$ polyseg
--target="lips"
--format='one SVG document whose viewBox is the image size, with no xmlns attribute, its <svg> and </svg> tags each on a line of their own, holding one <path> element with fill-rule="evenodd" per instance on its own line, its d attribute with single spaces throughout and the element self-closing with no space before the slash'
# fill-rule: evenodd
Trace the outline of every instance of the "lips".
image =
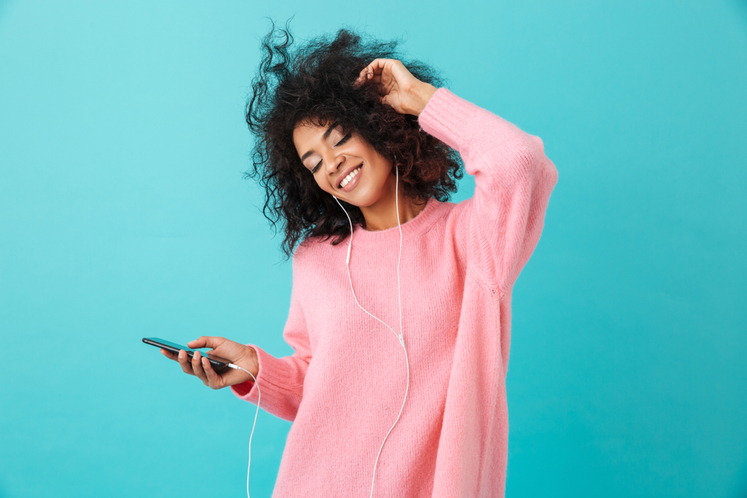
<svg viewBox="0 0 747 498">
<path fill-rule="evenodd" d="M 336 188 L 340 189 L 342 188 L 340 185 L 341 183 L 350 173 L 359 168 L 362 167 L 362 163 L 361 163 L 357 165 L 349 168 L 343 171 L 337 178 L 335 184 L 336 184 Z"/>
</svg>

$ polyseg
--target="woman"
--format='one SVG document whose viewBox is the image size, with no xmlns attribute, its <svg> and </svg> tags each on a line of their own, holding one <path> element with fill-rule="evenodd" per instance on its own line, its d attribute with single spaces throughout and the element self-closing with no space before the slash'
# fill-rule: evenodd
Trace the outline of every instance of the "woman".
<svg viewBox="0 0 747 498">
<path fill-rule="evenodd" d="M 253 173 L 267 189 L 266 214 L 285 228 L 284 250 L 293 256 L 293 291 L 284 337 L 295 353 L 278 359 L 255 345 L 247 346 L 218 337 L 202 337 L 187 344 L 192 348 L 206 347 L 244 369 L 219 374 L 197 353 L 192 360 L 161 351 L 213 389 L 229 386 L 238 397 L 256 403 L 261 389 L 261 408 L 292 422 L 273 496 L 503 497 L 507 464 L 508 417 L 505 386 L 510 340 L 510 308 L 513 283 L 537 244 L 558 171 L 544 154 L 542 140 L 525 133 L 499 117 L 452 94 L 424 64 L 399 62 L 395 44 L 371 41 L 341 29 L 334 39 L 320 38 L 293 52 L 288 30 L 272 31 L 264 41 L 265 53 L 247 110 L 247 123 L 257 137 Z M 475 197 L 458 204 L 446 202 L 462 172 L 455 150 L 462 156 L 467 174 L 475 175 Z"/>
</svg>

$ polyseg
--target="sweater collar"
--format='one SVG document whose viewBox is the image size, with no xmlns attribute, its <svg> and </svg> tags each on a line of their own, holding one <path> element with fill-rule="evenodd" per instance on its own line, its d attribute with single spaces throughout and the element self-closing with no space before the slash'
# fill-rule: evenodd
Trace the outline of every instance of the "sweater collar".
<svg viewBox="0 0 747 498">
<path fill-rule="evenodd" d="M 401 225 L 403 239 L 407 239 L 421 234 L 428 230 L 439 218 L 444 204 L 433 198 L 429 198 L 423 210 L 413 219 Z M 353 245 L 379 245 L 395 243 L 399 241 L 399 228 L 397 226 L 383 230 L 375 231 L 369 231 L 363 228 L 359 225 L 355 225 L 353 235 Z"/>
</svg>

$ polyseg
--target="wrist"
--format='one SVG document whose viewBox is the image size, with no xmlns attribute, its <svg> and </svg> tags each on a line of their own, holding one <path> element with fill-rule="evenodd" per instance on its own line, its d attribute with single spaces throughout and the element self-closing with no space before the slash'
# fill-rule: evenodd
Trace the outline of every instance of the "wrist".
<svg viewBox="0 0 747 498">
<path fill-rule="evenodd" d="M 256 378 L 259 373 L 259 364 L 258 355 L 255 349 L 250 346 L 246 346 L 247 351 L 245 355 L 241 358 L 237 365 L 243 368 L 252 374 Z M 254 382 L 254 378 L 249 377 L 248 382 Z"/>
<path fill-rule="evenodd" d="M 418 117 L 438 88 L 428 83 L 421 82 L 414 90 L 415 99 L 414 100 L 414 108 L 412 114 Z"/>
</svg>

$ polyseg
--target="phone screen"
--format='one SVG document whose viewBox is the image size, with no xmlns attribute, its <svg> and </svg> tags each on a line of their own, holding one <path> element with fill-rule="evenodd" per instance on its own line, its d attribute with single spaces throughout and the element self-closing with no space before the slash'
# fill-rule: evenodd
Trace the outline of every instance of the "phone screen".
<svg viewBox="0 0 747 498">
<path fill-rule="evenodd" d="M 184 350 L 191 359 L 196 351 L 197 351 L 182 345 L 154 337 L 141 339 L 143 342 L 157 347 L 165 349 L 174 353 L 178 353 L 180 350 Z M 201 352 L 201 354 L 209 360 L 216 371 L 226 370 L 230 361 L 210 354 Z"/>
</svg>

